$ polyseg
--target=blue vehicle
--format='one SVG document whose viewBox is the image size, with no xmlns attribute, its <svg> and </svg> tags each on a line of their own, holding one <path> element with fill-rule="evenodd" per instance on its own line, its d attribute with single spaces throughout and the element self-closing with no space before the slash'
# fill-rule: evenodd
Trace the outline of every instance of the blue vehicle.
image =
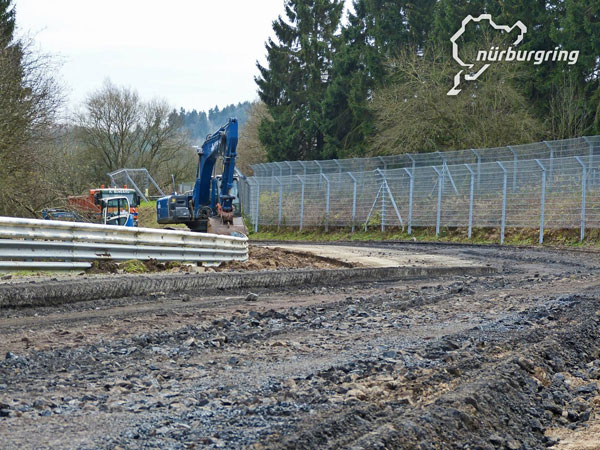
<svg viewBox="0 0 600 450">
<path fill-rule="evenodd" d="M 235 171 L 236 151 L 238 140 L 238 120 L 232 117 L 228 122 L 213 134 L 208 136 L 202 146 L 197 151 L 199 158 L 195 182 L 193 190 L 182 194 L 176 193 L 157 199 L 157 223 L 162 224 L 171 224 L 184 223 L 191 231 L 235 235 L 248 233 L 241 216 Z M 220 175 L 213 175 L 218 158 L 222 159 L 223 169 Z"/>
</svg>

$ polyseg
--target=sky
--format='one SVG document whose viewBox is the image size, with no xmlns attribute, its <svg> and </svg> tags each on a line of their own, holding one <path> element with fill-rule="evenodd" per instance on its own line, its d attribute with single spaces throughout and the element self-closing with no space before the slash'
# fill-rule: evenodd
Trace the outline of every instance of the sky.
<svg viewBox="0 0 600 450">
<path fill-rule="evenodd" d="M 89 94 L 99 89 L 106 78 L 118 85 L 135 89 L 143 99 L 164 98 L 175 108 L 207 110 L 217 105 L 221 107 L 242 101 L 258 99 L 254 77 L 257 73 L 256 60 L 265 65 L 265 41 L 273 35 L 272 21 L 284 13 L 284 0 L 161 0 L 16 0 L 18 35 L 32 37 L 40 51 L 56 56 L 62 63 L 58 77 L 66 87 L 68 109 L 76 109 Z"/>
</svg>

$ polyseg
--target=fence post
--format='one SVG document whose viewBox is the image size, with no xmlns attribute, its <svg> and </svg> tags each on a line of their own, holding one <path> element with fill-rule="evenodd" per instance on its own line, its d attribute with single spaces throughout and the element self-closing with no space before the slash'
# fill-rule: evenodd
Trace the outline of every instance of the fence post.
<svg viewBox="0 0 600 450">
<path fill-rule="evenodd" d="M 274 187 L 275 175 L 274 170 L 275 172 L 275 166 L 274 164 L 271 168 L 271 191 L 274 191 Z"/>
<path fill-rule="evenodd" d="M 517 152 L 514 150 L 512 146 L 507 146 L 508 149 L 512 152 L 513 156 L 513 184 L 512 191 L 515 192 L 517 187 L 517 177 L 518 157 Z"/>
<path fill-rule="evenodd" d="M 326 181 L 326 214 L 325 231 L 328 232 L 329 226 L 330 201 L 330 183 L 329 179 L 325 174 L 321 173 L 321 175 Z"/>
<path fill-rule="evenodd" d="M 480 188 L 480 184 L 481 164 L 481 157 L 479 153 L 474 149 L 471 149 L 471 150 L 475 155 L 477 159 L 477 189 L 479 192 Z"/>
<path fill-rule="evenodd" d="M 506 214 L 506 208 L 507 186 L 507 172 L 503 164 L 498 161 L 497 163 L 502 169 L 504 174 L 503 181 L 503 192 L 502 205 L 501 228 L 501 239 L 500 243 L 503 244 L 505 236 Z"/>
<path fill-rule="evenodd" d="M 299 161 L 300 164 L 303 169 L 304 175 L 305 178 L 307 174 L 307 170 L 306 165 L 304 161 Z"/>
<path fill-rule="evenodd" d="M 408 154 L 406 154 L 411 161 L 412 163 L 412 172 L 414 175 L 414 173 L 416 166 L 416 162 L 413 156 L 412 155 L 407 153 Z"/>
<path fill-rule="evenodd" d="M 441 203 L 443 187 L 442 188 L 443 182 L 443 177 L 441 172 L 437 168 L 432 166 L 433 170 L 437 173 L 438 177 L 438 194 L 437 205 L 436 228 L 436 237 L 440 234 L 441 213 Z"/>
<path fill-rule="evenodd" d="M 580 238 L 580 241 L 583 241 L 585 236 L 586 207 L 587 178 L 587 169 L 584 163 L 580 157 L 576 155 L 576 159 L 582 167 L 582 190 L 581 213 Z"/>
<path fill-rule="evenodd" d="M 341 181 L 342 167 L 338 159 L 336 159 L 332 160 L 336 163 L 338 170 L 338 183 L 342 182 Z"/>
<path fill-rule="evenodd" d="M 468 238 L 470 239 L 472 235 L 473 212 L 474 200 L 474 186 L 475 176 L 474 172 L 468 164 L 464 164 L 470 173 L 470 184 L 469 207 L 468 230 Z"/>
<path fill-rule="evenodd" d="M 594 148 L 593 144 L 589 139 L 588 137 L 582 137 L 589 146 L 589 157 L 588 161 L 589 165 L 589 172 L 590 176 L 592 175 L 593 165 L 594 152 Z M 593 185 L 596 177 L 593 177 L 591 181 Z"/>
<path fill-rule="evenodd" d="M 440 158 L 442 162 L 442 166 L 444 166 L 446 164 L 446 160 L 442 152 L 438 150 L 435 151 L 435 152 Z"/>
<path fill-rule="evenodd" d="M 409 195 L 408 218 L 408 235 L 411 235 L 412 231 L 412 219 L 413 197 L 413 190 L 414 186 L 413 175 L 407 168 L 403 168 L 409 177 Z"/>
<path fill-rule="evenodd" d="M 322 174 L 323 174 L 323 172 L 322 167 L 320 162 L 316 160 L 314 160 L 314 162 L 319 168 L 319 173 Z"/>
<path fill-rule="evenodd" d="M 279 184 L 279 192 L 278 213 L 278 230 L 280 229 L 282 218 L 282 203 L 283 189 L 283 185 L 281 179 L 281 177 L 276 177 L 276 180 Z"/>
<path fill-rule="evenodd" d="M 293 174 L 293 168 L 289 161 L 284 161 L 284 163 L 288 166 L 289 170 L 288 184 L 291 189 Z"/>
<path fill-rule="evenodd" d="M 254 226 L 254 231 L 258 233 L 259 217 L 259 212 L 260 188 L 260 184 L 258 180 L 256 180 L 255 179 L 257 188 L 256 195 L 256 216 Z"/>
<path fill-rule="evenodd" d="M 349 172 L 347 172 L 347 173 L 353 181 L 353 194 L 352 215 L 352 233 L 354 233 L 355 229 L 356 215 L 356 211 L 357 189 L 357 181 L 355 177 Z"/>
<path fill-rule="evenodd" d="M 383 164 L 383 169 L 386 170 L 387 170 L 387 163 L 383 158 L 382 156 L 379 156 L 377 157 L 379 161 Z"/>
<path fill-rule="evenodd" d="M 543 244 L 544 232 L 545 210 L 546 183 L 546 170 L 542 163 L 536 158 L 536 162 L 542 170 L 542 177 L 541 198 L 540 221 L 539 244 Z"/>
<path fill-rule="evenodd" d="M 546 141 L 544 140 L 543 142 L 549 150 L 550 151 L 549 158 L 549 171 L 548 184 L 551 185 L 552 183 L 553 174 L 554 154 L 554 150 L 550 144 Z"/>
<path fill-rule="evenodd" d="M 386 208 L 385 210 L 385 189 L 381 189 L 381 231 L 385 233 Z M 381 170 L 382 169 L 377 168 L 376 171 L 377 172 L 381 175 L 383 179 L 382 186 L 387 183 L 385 175 Z"/>
<path fill-rule="evenodd" d="M 295 176 L 299 179 L 299 180 L 301 184 L 301 195 L 300 210 L 299 227 L 299 231 L 302 231 L 303 227 L 304 204 L 305 186 L 305 184 L 303 178 L 298 175 Z"/>
</svg>

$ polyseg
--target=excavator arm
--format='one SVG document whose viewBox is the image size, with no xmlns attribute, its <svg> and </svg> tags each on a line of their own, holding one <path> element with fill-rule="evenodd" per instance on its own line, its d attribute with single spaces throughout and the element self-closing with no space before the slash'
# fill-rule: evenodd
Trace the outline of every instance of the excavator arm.
<svg viewBox="0 0 600 450">
<path fill-rule="evenodd" d="M 235 234 L 240 233 L 247 234 L 247 230 L 243 224 L 241 217 L 235 217 L 235 210 L 234 203 L 237 197 L 231 193 L 235 180 L 235 166 L 237 154 L 238 132 L 238 120 L 232 117 L 227 123 L 214 133 L 208 136 L 202 145 L 197 151 L 199 159 L 193 192 L 182 194 L 173 194 L 162 198 L 157 201 L 157 221 L 162 224 L 179 223 L 185 223 L 192 231 L 207 232 L 213 232 L 219 234 Z M 215 165 L 220 157 L 223 161 L 223 173 L 218 177 L 213 176 Z"/>
</svg>

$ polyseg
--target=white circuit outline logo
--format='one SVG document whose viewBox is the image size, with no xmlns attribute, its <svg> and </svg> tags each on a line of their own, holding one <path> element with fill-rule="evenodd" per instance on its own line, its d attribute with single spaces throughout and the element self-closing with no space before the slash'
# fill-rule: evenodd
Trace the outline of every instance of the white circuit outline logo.
<svg viewBox="0 0 600 450">
<path fill-rule="evenodd" d="M 472 69 L 475 63 L 466 63 L 460 58 L 457 40 L 466 30 L 467 23 L 473 22 L 479 22 L 486 19 L 494 29 L 500 30 L 509 33 L 516 28 L 520 29 L 520 33 L 513 43 L 505 50 L 499 51 L 499 47 L 492 47 L 489 51 L 485 50 L 478 51 L 477 57 L 477 61 L 487 62 L 475 73 L 464 73 L 464 81 L 473 81 L 479 78 L 482 73 L 490 67 L 490 62 L 511 61 L 516 61 L 521 62 L 533 60 L 533 64 L 538 65 L 545 61 L 568 61 L 569 66 L 576 63 L 580 52 L 576 50 L 571 51 L 561 50 L 557 47 L 553 50 L 532 50 L 526 51 L 519 50 L 515 51 L 512 47 L 519 44 L 528 30 L 526 25 L 519 21 L 515 22 L 513 26 L 503 25 L 499 25 L 494 22 L 490 14 L 482 14 L 477 17 L 470 15 L 466 16 L 463 20 L 460 28 L 451 38 L 453 59 L 461 66 L 465 68 L 460 70 L 454 77 L 454 85 L 447 93 L 448 96 L 455 96 L 462 91 L 459 87 L 461 80 L 461 76 L 466 69 Z"/>
</svg>

